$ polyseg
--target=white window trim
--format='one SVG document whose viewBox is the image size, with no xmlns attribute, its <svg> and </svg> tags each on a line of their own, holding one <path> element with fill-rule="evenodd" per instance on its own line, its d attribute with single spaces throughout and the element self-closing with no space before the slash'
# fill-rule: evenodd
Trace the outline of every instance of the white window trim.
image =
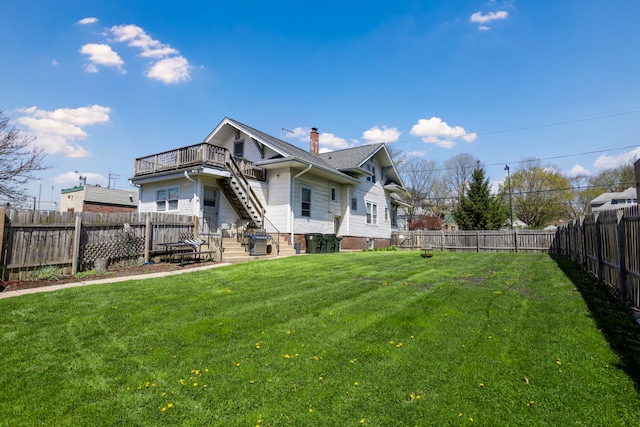
<svg viewBox="0 0 640 427">
<path fill-rule="evenodd" d="M 333 186 L 331 186 L 330 189 L 330 198 L 331 202 L 336 203 L 340 202 L 339 201 L 339 194 L 337 188 Z"/>
<path fill-rule="evenodd" d="M 365 201 L 366 213 L 366 224 L 368 225 L 377 226 L 378 224 L 378 204 L 370 201 Z"/>
<path fill-rule="evenodd" d="M 155 204 L 157 212 L 177 212 L 179 209 L 180 186 L 173 186 L 169 187 L 156 188 Z M 169 196 L 172 190 L 174 190 L 177 192 L 177 196 L 175 199 L 169 198 Z M 166 198 L 162 199 L 159 198 L 159 194 L 162 190 L 166 192 Z M 170 201 L 175 201 L 175 208 L 172 210 Z M 164 208 L 162 209 L 159 208 L 159 202 L 164 203 Z"/>
</svg>

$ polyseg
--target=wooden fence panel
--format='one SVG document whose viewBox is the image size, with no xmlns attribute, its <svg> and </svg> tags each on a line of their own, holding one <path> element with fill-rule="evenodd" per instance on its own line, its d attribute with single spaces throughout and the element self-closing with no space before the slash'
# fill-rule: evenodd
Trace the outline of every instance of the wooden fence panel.
<svg viewBox="0 0 640 427">
<path fill-rule="evenodd" d="M 458 252 L 548 252 L 555 247 L 556 231 L 534 230 L 519 230 L 509 230 L 489 231 L 485 230 L 471 231 L 442 231 L 420 230 L 396 232 L 392 235 L 392 241 L 397 243 L 399 248 L 417 250 L 423 245 L 431 245 L 435 250 Z"/>
<path fill-rule="evenodd" d="M 635 307 L 640 307 L 640 254 L 638 248 L 638 238 L 640 234 L 640 218 L 638 205 L 625 209 L 624 214 L 625 221 L 624 228 L 624 233 L 626 237 L 625 253 L 627 294 L 628 301 Z"/>
<path fill-rule="evenodd" d="M 598 217 L 599 223 L 599 236 L 601 249 L 600 252 L 600 262 L 601 272 L 599 277 L 607 283 L 616 284 L 620 282 L 620 272 L 618 268 L 620 264 L 620 254 L 618 251 L 618 210 L 608 210 L 600 213 Z"/>
<path fill-rule="evenodd" d="M 146 213 L 124 212 L 110 213 L 90 212 L 76 213 L 24 210 L 0 209 L 0 215 L 3 219 L 0 231 L 0 279 L 26 279 L 35 270 L 48 266 L 58 267 L 65 274 L 73 274 L 79 269 L 88 269 L 93 267 L 96 260 L 105 258 L 117 263 L 138 262 L 142 259 L 148 259 L 150 250 L 157 252 L 165 250 L 158 243 L 175 242 L 183 235 L 194 231 L 195 220 L 193 216 L 162 213 Z M 151 243 L 148 249 L 146 242 L 147 231 L 146 226 L 148 217 L 150 217 L 150 227 Z M 77 258 L 74 252 L 76 246 L 75 235 L 79 235 Z M 80 229 L 76 231 L 76 218 L 79 218 Z"/>
</svg>

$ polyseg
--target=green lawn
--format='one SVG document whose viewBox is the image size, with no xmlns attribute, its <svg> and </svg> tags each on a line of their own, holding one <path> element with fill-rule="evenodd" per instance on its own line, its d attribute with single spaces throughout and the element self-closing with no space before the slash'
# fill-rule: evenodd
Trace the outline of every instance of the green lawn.
<svg viewBox="0 0 640 427">
<path fill-rule="evenodd" d="M 430 259 L 422 259 L 417 252 L 364 252 L 310 255 L 243 264 L 159 279 L 75 288 L 0 300 L 0 425 L 136 426 L 140 425 L 247 426 L 571 426 L 626 426 L 640 423 L 639 325 L 611 301 L 604 289 L 566 261 L 545 254 L 437 253 Z"/>
</svg>

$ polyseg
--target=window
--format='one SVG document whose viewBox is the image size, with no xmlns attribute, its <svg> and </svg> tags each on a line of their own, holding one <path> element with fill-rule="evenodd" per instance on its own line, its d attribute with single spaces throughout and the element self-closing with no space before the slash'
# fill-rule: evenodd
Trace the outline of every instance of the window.
<svg viewBox="0 0 640 427">
<path fill-rule="evenodd" d="M 368 172 L 371 172 L 371 167 L 370 165 L 366 165 L 366 168 Z M 371 176 L 367 176 L 367 181 L 371 181 Z"/>
<path fill-rule="evenodd" d="M 244 140 L 239 140 L 234 142 L 234 156 L 239 158 L 243 158 L 244 156 Z"/>
<path fill-rule="evenodd" d="M 378 215 L 378 205 L 370 202 L 366 202 L 367 224 L 376 225 L 377 225 Z"/>
<path fill-rule="evenodd" d="M 387 221 L 389 218 L 389 211 L 387 207 L 385 207 L 384 216 L 385 221 Z"/>
<path fill-rule="evenodd" d="M 174 187 L 170 188 L 157 190 L 156 195 L 156 211 L 174 211 L 178 210 L 179 187 Z"/>
<path fill-rule="evenodd" d="M 306 217 L 310 217 L 311 211 L 311 188 L 307 187 L 301 187 L 301 216 Z"/>
<path fill-rule="evenodd" d="M 372 176 L 372 182 L 375 183 L 376 183 L 376 170 L 375 166 L 372 166 L 371 171 L 373 175 Z"/>
<path fill-rule="evenodd" d="M 397 215 L 398 207 L 394 205 L 393 207 L 392 205 L 391 218 L 391 225 L 393 226 L 397 226 Z"/>
<path fill-rule="evenodd" d="M 330 195 L 332 203 L 333 202 L 337 202 L 337 192 L 336 188 L 332 187 L 330 190 Z"/>
<path fill-rule="evenodd" d="M 353 211 L 357 211 L 358 207 L 357 206 L 357 198 L 353 197 L 351 200 L 351 210 Z"/>
<path fill-rule="evenodd" d="M 203 198 L 203 202 L 204 206 L 215 208 L 216 206 L 216 201 L 217 197 L 216 190 L 210 187 L 205 187 L 204 192 Z"/>
</svg>

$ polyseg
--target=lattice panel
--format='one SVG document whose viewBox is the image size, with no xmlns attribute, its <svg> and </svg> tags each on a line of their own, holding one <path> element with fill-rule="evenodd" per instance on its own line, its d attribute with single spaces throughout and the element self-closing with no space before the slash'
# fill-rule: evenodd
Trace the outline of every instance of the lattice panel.
<svg viewBox="0 0 640 427">
<path fill-rule="evenodd" d="M 106 258 L 108 259 L 123 258 L 136 256 L 144 252 L 144 237 L 131 237 L 133 236 L 124 238 L 85 246 L 80 257 L 83 263 L 92 262 L 98 259 Z"/>
</svg>

